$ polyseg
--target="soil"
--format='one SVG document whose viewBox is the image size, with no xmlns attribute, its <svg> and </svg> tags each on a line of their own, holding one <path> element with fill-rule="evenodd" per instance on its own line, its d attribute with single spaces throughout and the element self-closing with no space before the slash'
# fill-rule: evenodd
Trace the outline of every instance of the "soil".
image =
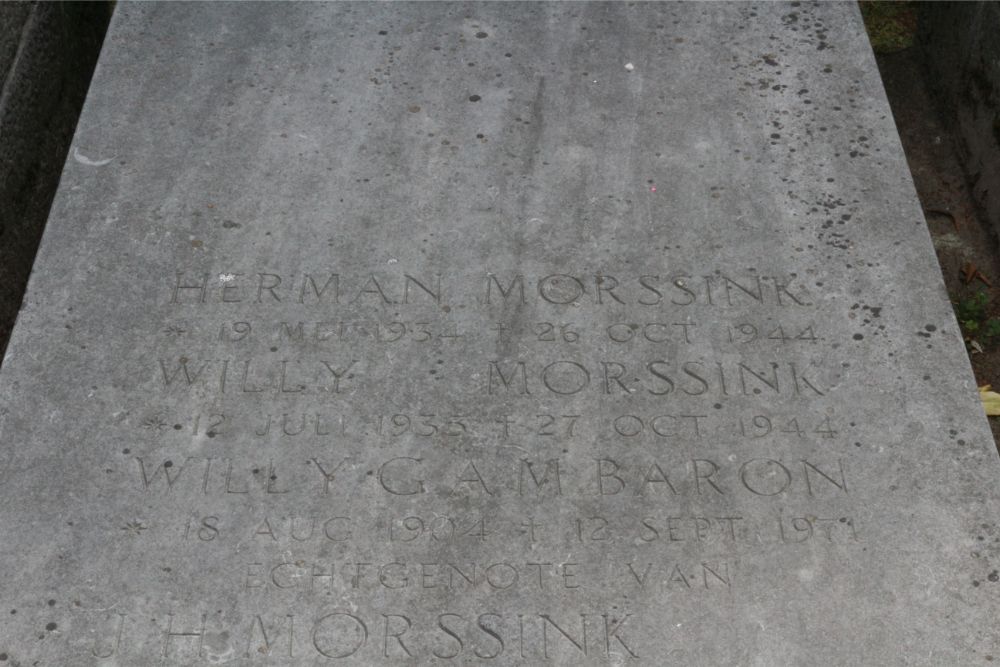
<svg viewBox="0 0 1000 667">
<path fill-rule="evenodd" d="M 1000 318 L 1000 246 L 994 233 L 972 196 L 966 174 L 959 159 L 958 140 L 949 130 L 948 118 L 954 113 L 946 100 L 934 99 L 928 80 L 919 44 L 889 53 L 876 53 L 876 57 L 909 166 L 934 244 L 947 288 L 953 303 L 959 305 L 960 320 L 973 320 L 974 324 L 963 327 L 975 377 L 979 386 L 991 384 L 1000 392 L 1000 336 L 988 336 L 991 318 Z M 1000 442 L 1000 418 L 990 418 L 995 441 Z M 986 296 L 981 307 L 972 306 L 980 292 Z"/>
</svg>

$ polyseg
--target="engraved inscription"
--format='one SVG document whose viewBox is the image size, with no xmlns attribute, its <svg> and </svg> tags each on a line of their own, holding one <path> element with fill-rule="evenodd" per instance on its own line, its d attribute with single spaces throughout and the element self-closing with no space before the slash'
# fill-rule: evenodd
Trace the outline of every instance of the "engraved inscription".
<svg viewBox="0 0 1000 667">
<path fill-rule="evenodd" d="M 759 549 L 804 557 L 812 549 L 863 550 L 865 532 L 853 504 L 856 464 L 847 448 L 854 423 L 824 401 L 842 383 L 840 367 L 813 353 L 828 336 L 811 294 L 796 276 L 775 277 L 752 271 L 553 271 L 534 274 L 492 271 L 471 275 L 415 268 L 395 271 L 178 270 L 167 278 L 162 298 L 175 321 L 156 327 L 161 349 L 146 357 L 146 387 L 185 406 L 147 410 L 127 420 L 136 443 L 104 472 L 148 506 L 170 507 L 174 518 L 150 523 L 140 514 L 118 518 L 116 539 L 166 541 L 209 559 L 222 559 L 217 583 L 254 610 L 237 626 L 208 611 L 171 609 L 142 623 L 125 611 L 99 621 L 91 655 L 110 659 L 131 641 L 154 642 L 160 660 L 206 660 L 208 639 L 226 635 L 231 655 L 256 658 L 487 661 L 504 657 L 528 664 L 597 657 L 638 661 L 648 637 L 632 612 L 594 608 L 591 597 L 613 590 L 639 607 L 682 599 L 708 605 L 748 589 L 742 557 Z M 518 610 L 507 602 L 518 594 L 561 600 L 558 610 Z M 454 595 L 464 606 L 424 613 L 414 602 L 427 595 Z M 330 607 L 326 601 L 354 595 L 379 601 L 374 606 Z M 449 401 L 433 388 L 436 374 L 447 376 Z"/>
</svg>

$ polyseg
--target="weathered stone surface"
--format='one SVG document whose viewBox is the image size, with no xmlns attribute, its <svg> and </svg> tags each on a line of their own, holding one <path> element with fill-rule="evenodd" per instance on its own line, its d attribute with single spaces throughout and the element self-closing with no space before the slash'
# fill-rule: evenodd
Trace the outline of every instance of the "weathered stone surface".
<svg viewBox="0 0 1000 667">
<path fill-rule="evenodd" d="M 380 5 L 119 5 L 81 122 L 0 381 L 2 472 L 3 651 L 12 664 L 488 664 L 801 665 L 980 664 L 1000 655 L 997 637 L 1000 469 L 857 11 L 853 5 L 420 4 Z"/>
</svg>

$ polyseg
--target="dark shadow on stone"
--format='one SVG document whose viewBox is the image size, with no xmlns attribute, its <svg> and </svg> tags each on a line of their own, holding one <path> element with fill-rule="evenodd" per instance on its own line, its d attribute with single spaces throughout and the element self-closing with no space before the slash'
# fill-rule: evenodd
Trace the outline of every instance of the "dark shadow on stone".
<svg viewBox="0 0 1000 667">
<path fill-rule="evenodd" d="M 2 75 L 0 94 L 0 354 L 4 350 L 19 309 L 30 271 L 112 11 L 113 4 L 104 2 L 62 2 L 58 3 L 0 3 L 0 68 Z"/>
<path fill-rule="evenodd" d="M 1000 62 L 1000 4 L 989 2 L 942 2 L 920 4 L 919 43 L 929 74 L 928 80 L 938 109 L 957 136 L 956 147 L 969 179 L 976 202 L 995 231 L 1000 229 L 1000 70 L 996 63 Z"/>
</svg>

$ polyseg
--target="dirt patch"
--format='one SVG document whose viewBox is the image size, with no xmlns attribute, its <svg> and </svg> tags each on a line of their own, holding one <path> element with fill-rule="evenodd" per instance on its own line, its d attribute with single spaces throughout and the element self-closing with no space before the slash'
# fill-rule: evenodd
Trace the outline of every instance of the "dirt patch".
<svg viewBox="0 0 1000 667">
<path fill-rule="evenodd" d="M 871 43 L 876 52 L 883 54 L 892 53 L 913 46 L 916 38 L 918 22 L 918 9 L 914 2 L 883 2 L 863 1 L 859 3 Z"/>
<path fill-rule="evenodd" d="M 934 243 L 946 285 L 964 333 L 974 373 L 979 385 L 989 384 L 1000 388 L 1000 248 L 992 226 L 976 203 L 966 171 L 960 159 L 959 139 L 950 129 L 953 110 L 948 108 L 948 101 L 935 98 L 916 31 L 914 3 L 899 3 L 895 11 L 910 9 L 905 21 L 897 22 L 884 12 L 870 10 L 888 3 L 861 3 L 879 67 L 907 159 Z M 1000 441 L 1000 419 L 990 420 L 995 440 Z M 894 35 L 893 39 L 879 39 L 884 34 Z"/>
</svg>

